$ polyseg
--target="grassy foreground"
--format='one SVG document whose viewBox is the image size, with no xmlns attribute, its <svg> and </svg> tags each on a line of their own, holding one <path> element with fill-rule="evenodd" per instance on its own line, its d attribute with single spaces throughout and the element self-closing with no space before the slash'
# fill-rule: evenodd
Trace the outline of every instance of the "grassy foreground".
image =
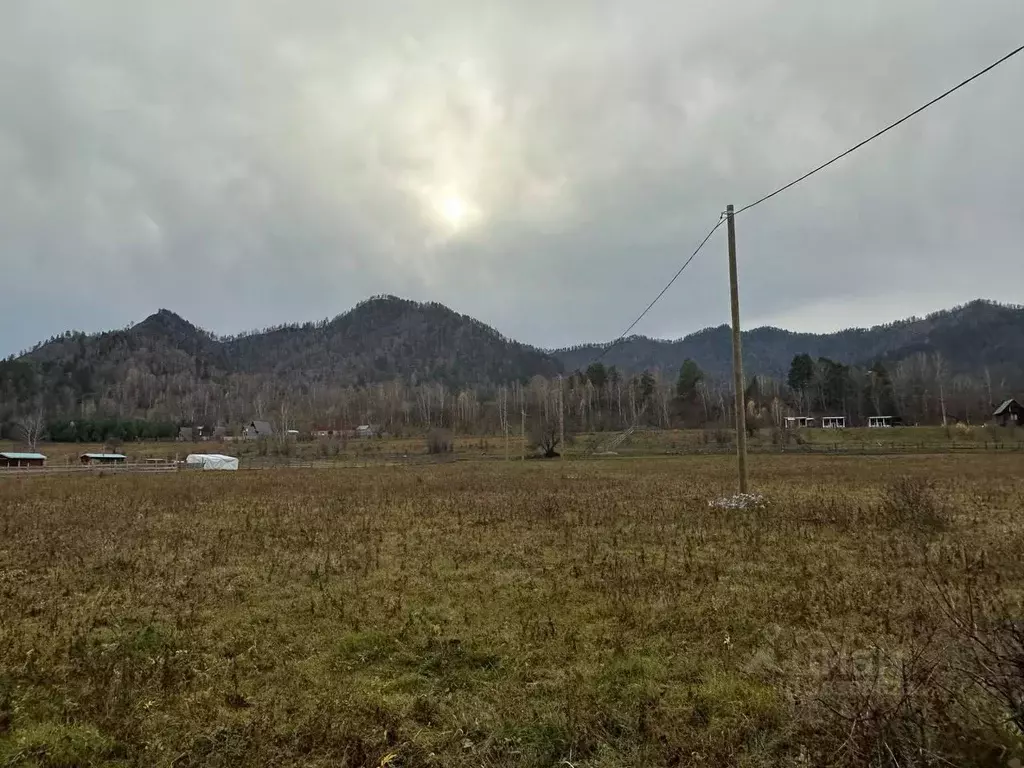
<svg viewBox="0 0 1024 768">
<path fill-rule="evenodd" d="M 707 501 L 731 490 L 733 463 L 726 457 L 593 462 L 465 463 L 442 466 L 129 476 L 11 478 L 0 482 L 0 766 L 274 766 L 1006 765 L 1023 755 L 1024 627 L 1018 623 L 1024 579 L 1024 456 L 873 457 L 757 456 L 753 461 L 754 484 L 771 502 L 762 510 L 721 510 Z"/>
</svg>

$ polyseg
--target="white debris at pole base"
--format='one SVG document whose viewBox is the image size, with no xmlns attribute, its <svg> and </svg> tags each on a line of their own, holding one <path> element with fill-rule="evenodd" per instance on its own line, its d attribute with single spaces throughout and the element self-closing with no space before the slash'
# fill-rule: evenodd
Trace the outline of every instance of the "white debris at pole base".
<svg viewBox="0 0 1024 768">
<path fill-rule="evenodd" d="M 767 507 L 769 502 L 763 495 L 750 493 L 743 493 L 732 496 L 719 498 L 708 502 L 710 507 L 722 509 L 763 509 Z"/>
</svg>

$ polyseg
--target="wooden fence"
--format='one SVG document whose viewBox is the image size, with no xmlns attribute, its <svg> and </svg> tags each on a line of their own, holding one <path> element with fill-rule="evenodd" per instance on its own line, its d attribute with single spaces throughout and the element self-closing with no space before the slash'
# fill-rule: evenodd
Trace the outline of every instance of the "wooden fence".
<svg viewBox="0 0 1024 768">
<path fill-rule="evenodd" d="M 748 453 L 783 454 L 831 454 L 864 455 L 998 453 L 1024 452 L 1024 441 L 1004 442 L 895 442 L 846 441 L 833 443 L 777 444 L 748 445 Z M 689 450 L 685 449 L 672 452 L 682 454 L 709 454 L 732 453 L 736 450 L 735 443 L 704 444 Z"/>
<path fill-rule="evenodd" d="M 951 442 L 945 443 L 848 441 L 831 443 L 779 444 L 749 445 L 748 452 L 752 454 L 777 454 L 872 455 L 1024 453 L 1024 441 L 1010 442 Z M 496 455 L 468 456 L 449 454 L 434 456 L 423 454 L 397 454 L 360 457 L 304 458 L 273 456 L 246 457 L 240 463 L 239 470 L 296 469 L 350 469 L 376 467 L 428 466 L 455 462 L 500 461 L 504 458 Z M 200 471 L 172 462 L 100 465 L 53 465 L 41 467 L 0 468 L 0 478 L 55 475 L 169 474 L 179 471 Z M 723 442 L 688 446 L 665 451 L 638 452 L 624 451 L 624 456 L 661 455 L 719 455 L 735 453 L 735 443 Z M 568 454 L 569 460 L 586 460 L 605 457 Z"/>
<path fill-rule="evenodd" d="M 102 465 L 54 465 L 38 467 L 6 467 L 0 468 L 0 477 L 57 475 L 124 474 L 166 474 L 178 471 L 178 467 L 172 462 L 157 464 L 151 463 L 116 464 Z"/>
</svg>

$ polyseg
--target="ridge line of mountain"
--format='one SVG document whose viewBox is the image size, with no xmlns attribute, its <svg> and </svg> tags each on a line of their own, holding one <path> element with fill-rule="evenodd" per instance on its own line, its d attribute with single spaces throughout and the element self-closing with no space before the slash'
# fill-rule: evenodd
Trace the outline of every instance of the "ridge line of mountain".
<svg viewBox="0 0 1024 768">
<path fill-rule="evenodd" d="M 201 379 L 243 374 L 307 380 L 321 379 L 352 386 L 402 379 L 413 381 L 437 380 L 454 386 L 503 383 L 586 368 L 604 344 L 592 342 L 561 348 L 540 348 L 506 337 L 493 327 L 436 302 L 417 302 L 392 296 L 375 296 L 330 319 L 276 326 L 222 337 L 200 328 L 170 309 L 161 309 L 131 327 L 94 334 L 65 332 L 15 359 L 40 370 L 55 385 L 79 377 L 75 389 L 88 391 L 96 376 L 108 386 L 132 370 L 158 377 L 184 374 L 189 371 Z M 953 372 L 989 373 L 1024 380 L 1024 307 L 979 299 L 947 310 L 863 328 L 852 328 L 830 333 L 796 332 L 768 325 L 744 331 L 744 359 L 748 375 L 785 376 L 791 359 L 798 354 L 829 358 L 839 363 L 865 365 L 876 361 L 895 362 L 920 354 L 944 356 Z M 648 370 L 677 371 L 685 359 L 694 359 L 710 376 L 726 375 L 731 365 L 731 341 L 727 324 L 705 328 L 672 341 L 634 334 L 604 354 L 603 362 L 627 372 Z"/>
</svg>

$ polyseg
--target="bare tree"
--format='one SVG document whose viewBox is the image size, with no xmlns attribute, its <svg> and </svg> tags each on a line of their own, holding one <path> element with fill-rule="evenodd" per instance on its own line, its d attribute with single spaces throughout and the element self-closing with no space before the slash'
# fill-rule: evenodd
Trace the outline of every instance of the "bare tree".
<svg viewBox="0 0 1024 768">
<path fill-rule="evenodd" d="M 291 428 L 291 412 L 289 404 L 285 398 L 280 403 L 280 435 L 283 439 L 287 437 L 288 432 Z"/>
<path fill-rule="evenodd" d="M 529 437 L 530 447 L 538 451 L 545 458 L 555 458 L 560 455 L 556 449 L 560 443 L 559 427 L 556 419 L 545 417 L 541 414 L 537 414 L 531 424 Z"/>
<path fill-rule="evenodd" d="M 505 459 L 509 460 L 509 432 L 508 409 L 508 391 L 507 387 L 503 385 L 498 392 L 500 429 L 503 431 L 505 444 Z"/>
<path fill-rule="evenodd" d="M 708 402 L 709 394 L 707 383 L 703 379 L 697 383 L 697 392 L 702 404 L 704 415 L 704 423 L 706 424 L 710 419 L 710 414 Z"/>
<path fill-rule="evenodd" d="M 912 375 L 911 376 L 910 367 L 906 361 L 899 361 L 892 371 L 890 378 L 893 393 L 899 413 L 904 414 L 909 414 L 908 406 L 910 405 L 910 391 Z"/>
<path fill-rule="evenodd" d="M 45 429 L 45 420 L 42 410 L 39 409 L 34 412 L 16 419 L 15 424 L 15 432 L 17 439 L 24 443 L 31 451 L 36 451 Z"/>
<path fill-rule="evenodd" d="M 945 383 L 947 375 L 947 368 L 944 360 L 940 352 L 936 351 L 933 358 L 934 374 L 938 390 L 940 408 L 941 414 L 942 426 L 947 426 L 947 419 L 945 393 Z"/>
</svg>

